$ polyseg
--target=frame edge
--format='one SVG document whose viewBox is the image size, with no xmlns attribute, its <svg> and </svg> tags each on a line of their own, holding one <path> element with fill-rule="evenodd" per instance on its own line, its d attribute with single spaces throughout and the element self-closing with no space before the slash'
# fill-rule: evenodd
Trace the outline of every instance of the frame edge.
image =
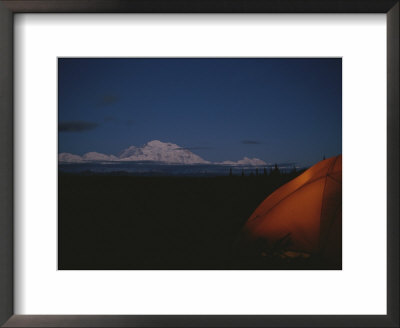
<svg viewBox="0 0 400 328">
<path fill-rule="evenodd" d="M 254 321 L 236 316 L 230 318 L 225 316 L 209 316 L 188 318 L 172 316 L 45 316 L 13 315 L 13 161 L 13 125 L 9 123 L 13 121 L 13 12 L 68 12 L 68 7 L 58 6 L 58 11 L 52 11 L 45 7 L 27 10 L 15 7 L 16 1 L 6 1 L 0 1 L 0 148 L 0 291 L 0 326 L 6 321 L 5 327 L 90 327 L 94 326 L 101 327 L 113 325 L 121 327 L 133 326 L 137 327 L 172 326 L 190 327 L 207 326 L 229 326 L 233 327 L 248 326 L 259 327 L 288 325 L 293 326 L 297 315 L 290 318 L 278 316 L 271 316 L 269 325 L 264 319 L 255 316 Z M 387 160 L 388 182 L 387 186 L 388 200 L 387 206 L 388 210 L 388 278 L 388 293 L 387 297 L 388 311 L 386 316 L 366 316 L 362 318 L 355 316 L 345 316 L 346 318 L 332 318 L 329 326 L 378 327 L 399 327 L 399 289 L 398 278 L 399 268 L 398 264 L 399 252 L 399 206 L 398 202 L 399 192 L 399 93 L 399 1 L 385 1 L 385 4 L 391 3 L 390 9 L 387 15 L 387 65 L 388 69 L 387 84 L 388 110 L 387 125 L 388 129 Z M 318 315 L 313 319 L 297 318 L 298 322 L 314 327 L 321 326 L 321 319 Z M 35 3 L 51 4 L 49 0 Z M 6 7 L 3 3 L 13 3 L 11 7 Z M 375 12 L 370 8 L 360 12 Z M 150 1 L 154 6 L 153 12 L 157 12 L 154 1 Z M 72 2 L 63 0 L 58 3 Z M 111 9 L 103 12 L 113 12 Z M 226 2 L 225 7 L 230 5 Z"/>
<path fill-rule="evenodd" d="M 397 3 L 387 14 L 387 314 L 395 326 L 399 328 L 399 137 L 399 43 L 399 31 L 400 27 L 399 20 L 400 5 L 398 1 Z"/>
<path fill-rule="evenodd" d="M 0 291 L 0 324 L 4 323 L 13 313 L 13 210 L 13 16 L 12 12 L 0 3 L 0 109 L 0 219 Z"/>
<path fill-rule="evenodd" d="M 397 0 L 305 0 L 301 1 L 295 0 L 192 0 L 84 0 L 2 0 L 12 11 L 24 13 L 141 13 L 386 13 L 396 4 Z"/>
</svg>

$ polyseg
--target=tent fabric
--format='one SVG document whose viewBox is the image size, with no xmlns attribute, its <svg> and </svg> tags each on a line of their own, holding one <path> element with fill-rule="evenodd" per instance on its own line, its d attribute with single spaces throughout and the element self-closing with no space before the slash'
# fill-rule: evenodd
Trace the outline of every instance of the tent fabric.
<svg viewBox="0 0 400 328">
<path fill-rule="evenodd" d="M 341 258 L 342 208 L 342 156 L 339 155 L 319 162 L 297 177 L 278 189 L 266 198 L 256 209 L 247 221 L 244 228 L 244 234 L 247 240 L 264 240 L 269 247 L 273 248 L 284 244 L 284 250 L 315 254 L 328 258 Z"/>
</svg>

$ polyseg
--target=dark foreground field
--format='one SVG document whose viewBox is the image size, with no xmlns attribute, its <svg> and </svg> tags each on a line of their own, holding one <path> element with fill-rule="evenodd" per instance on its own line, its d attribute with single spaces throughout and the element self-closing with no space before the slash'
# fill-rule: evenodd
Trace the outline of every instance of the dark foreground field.
<svg viewBox="0 0 400 328">
<path fill-rule="evenodd" d="M 234 246 L 239 236 L 244 223 L 264 198 L 278 187 L 293 178 L 295 174 L 276 177 L 253 176 L 243 177 L 151 177 L 60 174 L 59 178 L 58 269 L 231 269 L 249 269 L 298 268 L 290 263 L 277 263 L 273 260 L 247 261 L 237 258 Z M 302 268 L 315 268 L 309 263 L 299 263 Z"/>
</svg>

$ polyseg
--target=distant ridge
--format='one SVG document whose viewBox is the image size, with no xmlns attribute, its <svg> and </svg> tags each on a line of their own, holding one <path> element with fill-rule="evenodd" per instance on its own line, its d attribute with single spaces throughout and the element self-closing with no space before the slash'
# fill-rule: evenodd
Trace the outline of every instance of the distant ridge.
<svg viewBox="0 0 400 328">
<path fill-rule="evenodd" d="M 157 140 L 153 140 L 140 147 L 135 146 L 131 146 L 123 150 L 118 157 L 113 155 L 108 155 L 95 152 L 90 152 L 81 156 L 69 153 L 59 153 L 58 158 L 60 163 L 110 162 L 147 161 L 169 164 L 182 164 L 186 165 L 197 164 L 232 165 L 260 166 L 268 164 L 260 159 L 244 157 L 242 160 L 237 161 L 211 162 L 204 159 L 185 148 L 172 143 L 168 143 Z"/>
</svg>

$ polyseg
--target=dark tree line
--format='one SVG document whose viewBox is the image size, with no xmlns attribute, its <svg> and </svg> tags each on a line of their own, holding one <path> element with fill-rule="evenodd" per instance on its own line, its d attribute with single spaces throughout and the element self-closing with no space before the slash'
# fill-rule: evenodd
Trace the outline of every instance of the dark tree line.
<svg viewBox="0 0 400 328">
<path fill-rule="evenodd" d="M 258 167 L 252 170 L 245 170 L 243 167 L 240 174 L 234 174 L 232 168 L 229 168 L 229 175 L 230 177 L 235 176 L 239 176 L 239 175 L 243 177 L 247 176 L 262 177 L 278 177 L 284 175 L 288 175 L 297 173 L 297 170 L 295 165 L 293 165 L 293 168 L 289 170 L 285 170 L 285 171 L 280 170 L 277 164 L 276 164 L 271 168 L 267 169 L 269 168 L 264 167 L 262 170 Z"/>
</svg>

